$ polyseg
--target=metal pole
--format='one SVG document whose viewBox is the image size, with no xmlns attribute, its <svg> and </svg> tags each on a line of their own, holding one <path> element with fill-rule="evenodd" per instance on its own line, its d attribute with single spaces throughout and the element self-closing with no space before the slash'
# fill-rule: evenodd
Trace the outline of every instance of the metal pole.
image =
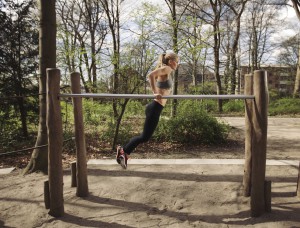
<svg viewBox="0 0 300 228">
<path fill-rule="evenodd" d="M 97 94 L 91 93 L 84 93 L 80 94 L 61 94 L 58 96 L 63 97 L 71 97 L 92 98 L 110 98 L 117 99 L 115 98 L 144 99 L 154 99 L 155 97 L 154 95 L 142 94 L 117 94 L 101 93 Z M 170 95 L 166 96 L 162 96 L 162 98 L 169 99 L 254 99 L 254 95 Z"/>
</svg>

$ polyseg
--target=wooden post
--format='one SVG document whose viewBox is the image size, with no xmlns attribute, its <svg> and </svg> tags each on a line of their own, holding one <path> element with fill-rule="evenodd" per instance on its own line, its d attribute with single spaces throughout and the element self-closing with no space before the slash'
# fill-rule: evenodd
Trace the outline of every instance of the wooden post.
<svg viewBox="0 0 300 228">
<path fill-rule="evenodd" d="M 248 197 L 250 196 L 251 184 L 251 170 L 252 166 L 251 163 L 252 143 L 252 133 L 253 129 L 252 124 L 252 112 L 253 102 L 255 102 L 251 99 L 247 99 L 246 101 L 245 99 L 245 156 L 244 173 L 243 182 L 244 192 L 244 196 Z M 245 77 L 245 87 L 244 94 L 247 95 L 253 95 L 253 78 L 252 74 L 246 74 Z"/>
<path fill-rule="evenodd" d="M 77 164 L 77 168 L 76 166 L 77 173 L 76 178 L 77 176 L 77 190 L 76 195 L 80 197 L 83 197 L 88 196 L 88 190 L 87 171 L 86 152 L 86 148 L 84 130 L 83 116 L 82 107 L 82 98 L 72 98 L 74 111 L 75 131 L 76 152 L 77 158 L 76 162 Z M 80 79 L 80 74 L 76 72 L 72 73 L 71 74 L 71 89 L 73 94 L 80 94 L 81 92 Z"/>
<path fill-rule="evenodd" d="M 299 162 L 298 172 L 298 176 L 297 185 L 296 194 L 299 199 L 300 197 L 300 164 Z"/>
<path fill-rule="evenodd" d="M 264 198 L 265 196 L 265 211 L 267 212 L 271 212 L 271 182 L 270 180 L 266 180 L 265 183 L 264 188 L 265 188 L 264 192 L 265 190 L 264 196 L 265 194 Z"/>
<path fill-rule="evenodd" d="M 71 187 L 77 187 L 77 177 L 75 176 L 77 176 L 76 172 L 77 174 L 76 167 L 76 162 L 72 162 L 71 165 Z"/>
<path fill-rule="evenodd" d="M 49 185 L 49 181 L 47 180 L 45 181 L 44 182 L 44 199 L 45 207 L 46 209 L 50 209 L 50 200 Z"/>
<path fill-rule="evenodd" d="M 50 204 L 50 209 L 49 214 L 55 217 L 63 216 L 64 212 L 63 193 L 63 178 L 62 159 L 63 137 L 62 122 L 60 100 L 58 96 L 60 92 L 60 69 L 47 69 L 47 118 L 48 140 L 48 170 L 49 182 Z"/>
<path fill-rule="evenodd" d="M 252 152 L 252 160 L 251 201 L 251 217 L 257 217 L 261 215 L 265 212 L 265 193 L 264 189 L 265 181 L 266 159 L 267 132 L 268 118 L 267 120 L 268 110 L 268 98 L 267 81 L 267 77 L 265 71 L 259 70 L 254 71 L 254 88 L 253 86 L 255 99 L 253 103 L 253 114 L 252 118 L 253 124 Z"/>
</svg>

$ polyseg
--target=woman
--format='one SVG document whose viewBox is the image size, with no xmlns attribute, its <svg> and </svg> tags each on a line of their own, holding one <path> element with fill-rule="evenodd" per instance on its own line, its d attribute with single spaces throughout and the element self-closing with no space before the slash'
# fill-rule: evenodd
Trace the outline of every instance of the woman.
<svg viewBox="0 0 300 228">
<path fill-rule="evenodd" d="M 151 103 L 147 105 L 145 110 L 146 116 L 143 132 L 138 136 L 131 138 L 127 144 L 124 147 L 118 146 L 117 149 L 116 161 L 125 169 L 127 168 L 128 155 L 141 143 L 147 142 L 153 134 L 155 129 L 156 128 L 162 111 L 168 99 L 162 99 L 162 96 L 170 95 L 172 90 L 172 82 L 171 73 L 177 69 L 179 60 L 178 55 L 173 52 L 168 52 L 165 54 L 161 54 L 158 60 L 158 64 L 155 70 L 148 75 L 151 88 L 155 98 Z"/>
</svg>

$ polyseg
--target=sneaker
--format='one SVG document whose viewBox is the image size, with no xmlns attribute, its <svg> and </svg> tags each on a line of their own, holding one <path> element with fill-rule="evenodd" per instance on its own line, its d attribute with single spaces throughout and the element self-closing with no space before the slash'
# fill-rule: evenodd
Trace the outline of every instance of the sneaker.
<svg viewBox="0 0 300 228">
<path fill-rule="evenodd" d="M 118 146 L 117 149 L 116 161 L 122 166 L 122 168 L 126 169 L 127 167 L 127 162 L 128 158 L 127 154 L 126 154 L 121 146 Z"/>
</svg>

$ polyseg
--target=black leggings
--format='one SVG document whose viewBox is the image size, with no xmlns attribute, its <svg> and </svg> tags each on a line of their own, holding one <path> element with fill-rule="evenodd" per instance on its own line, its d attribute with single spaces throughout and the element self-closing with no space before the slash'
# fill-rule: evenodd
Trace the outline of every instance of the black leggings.
<svg viewBox="0 0 300 228">
<path fill-rule="evenodd" d="M 156 128 L 159 121 L 160 115 L 163 109 L 162 105 L 155 101 L 153 101 L 153 102 L 147 105 L 145 110 L 146 118 L 145 120 L 143 132 L 138 136 L 131 138 L 129 142 L 123 147 L 125 154 L 129 154 L 141 143 L 147 142 L 151 137 L 153 135 L 154 131 Z"/>
</svg>

